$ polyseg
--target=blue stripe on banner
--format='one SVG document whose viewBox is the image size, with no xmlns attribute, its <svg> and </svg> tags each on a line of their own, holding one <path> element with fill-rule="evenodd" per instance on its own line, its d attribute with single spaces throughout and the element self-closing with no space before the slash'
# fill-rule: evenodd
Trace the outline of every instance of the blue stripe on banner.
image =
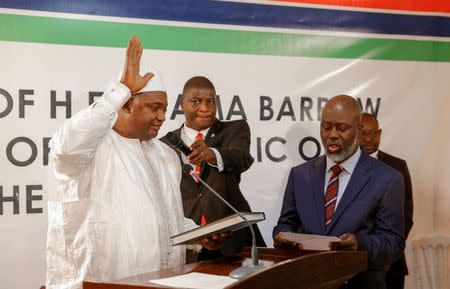
<svg viewBox="0 0 450 289">
<path fill-rule="evenodd" d="M 282 6 L 247 3 L 201 0 L 152 0 L 148 1 L 136 0 L 76 0 L 42 0 L 38 1 L 20 0 L 0 0 L 0 7 L 10 8 L 94 15 L 192 22 L 252 26 L 337 31 L 408 35 L 450 37 L 450 17 L 393 14 L 336 10 L 286 6 Z"/>
</svg>

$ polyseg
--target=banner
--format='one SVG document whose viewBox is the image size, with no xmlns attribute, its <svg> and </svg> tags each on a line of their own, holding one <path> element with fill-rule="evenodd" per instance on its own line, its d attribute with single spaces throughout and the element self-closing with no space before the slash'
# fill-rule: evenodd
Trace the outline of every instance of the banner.
<svg viewBox="0 0 450 289">
<path fill-rule="evenodd" d="M 251 127 L 251 153 L 256 162 L 242 176 L 241 188 L 253 211 L 265 211 L 267 220 L 259 225 L 268 245 L 272 245 L 272 230 L 279 216 L 284 189 L 290 168 L 324 153 L 319 134 L 321 110 L 328 99 L 339 94 L 348 94 L 357 98 L 364 111 L 377 115 L 382 129 L 381 149 L 407 161 L 412 176 L 415 207 L 413 230 L 410 237 L 433 232 L 450 232 L 445 222 L 450 218 L 449 170 L 444 164 L 449 163 L 450 83 L 450 26 L 449 7 L 442 1 L 434 1 L 427 4 L 403 1 L 393 4 L 381 0 L 364 2 L 364 6 L 355 7 L 352 1 L 314 1 L 152 1 L 124 0 L 82 2 L 45 0 L 34 3 L 27 1 L 0 1 L 0 126 L 0 232 L 0 279 L 5 289 L 37 288 L 45 283 L 45 249 L 47 224 L 46 181 L 50 138 L 65 120 L 100 97 L 110 81 L 117 77 L 122 68 L 128 39 L 133 34 L 141 37 L 144 50 L 141 62 L 151 64 L 161 72 L 167 89 L 169 103 L 164 124 L 158 137 L 180 126 L 185 121 L 178 101 L 185 81 L 196 74 L 206 76 L 214 83 L 218 97 L 218 118 L 223 120 L 246 119 Z"/>
</svg>

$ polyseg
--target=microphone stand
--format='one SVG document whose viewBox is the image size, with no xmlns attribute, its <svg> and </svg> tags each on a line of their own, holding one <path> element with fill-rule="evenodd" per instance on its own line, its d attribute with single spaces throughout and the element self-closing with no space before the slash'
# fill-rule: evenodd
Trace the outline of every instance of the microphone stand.
<svg viewBox="0 0 450 289">
<path fill-rule="evenodd" d="M 241 279 L 255 272 L 265 268 L 266 266 L 259 264 L 258 249 L 256 245 L 256 239 L 253 227 L 249 222 L 246 217 L 239 212 L 221 196 L 212 188 L 204 181 L 202 180 L 189 164 L 185 164 L 184 167 L 186 171 L 189 170 L 189 173 L 194 179 L 199 181 L 206 187 L 218 198 L 227 205 L 230 209 L 241 217 L 247 224 L 251 232 L 252 236 L 252 247 L 251 251 L 252 263 L 251 265 L 247 266 L 242 265 L 242 266 L 230 272 L 229 276 L 236 279 Z"/>
</svg>

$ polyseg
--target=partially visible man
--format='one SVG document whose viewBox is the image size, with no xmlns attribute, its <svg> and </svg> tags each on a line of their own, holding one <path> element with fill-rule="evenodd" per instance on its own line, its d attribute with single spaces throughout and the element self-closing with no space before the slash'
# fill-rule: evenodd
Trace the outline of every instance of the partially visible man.
<svg viewBox="0 0 450 289">
<path fill-rule="evenodd" d="M 216 119 L 216 93 L 215 88 L 211 81 L 205 77 L 197 76 L 186 81 L 183 90 L 183 97 L 179 102 L 185 116 L 185 123 L 178 129 L 174 131 L 193 152 L 183 160 L 184 156 L 177 152 L 182 161 L 191 163 L 200 174 L 201 178 L 206 182 L 239 211 L 250 211 L 250 206 L 240 190 L 239 185 L 241 178 L 241 174 L 251 166 L 253 159 L 249 152 L 250 142 L 250 130 L 246 120 L 240 120 L 225 122 Z M 193 220 L 198 224 L 205 224 L 233 214 L 231 210 L 211 193 L 200 183 L 196 183 L 192 177 L 183 171 L 181 183 L 181 189 L 185 216 Z M 234 237 L 221 248 L 221 254 L 212 253 L 206 250 L 200 252 L 198 260 L 202 260 L 225 255 L 231 255 L 241 250 L 242 246 L 251 246 L 251 234 L 249 229 L 243 229 L 232 233 Z M 266 246 L 258 227 L 254 225 L 258 246 Z M 168 142 L 164 137 L 162 141 Z"/>
<path fill-rule="evenodd" d="M 301 248 L 301 244 L 294 244 L 284 238 L 281 232 L 294 232 L 298 233 L 337 236 L 341 239 L 340 248 L 348 248 L 368 252 L 368 270 L 360 273 L 348 281 L 343 288 L 385 289 L 385 274 L 384 267 L 399 258 L 404 248 L 403 219 L 404 186 L 401 174 L 390 167 L 370 157 L 358 147 L 357 139 L 361 126 L 361 108 L 355 99 L 346 95 L 339 95 L 329 100 L 323 109 L 320 128 L 321 138 L 326 154 L 291 169 L 283 200 L 282 208 L 279 220 L 273 231 L 274 243 L 275 247 L 287 247 L 296 246 Z"/>
<path fill-rule="evenodd" d="M 403 175 L 405 186 L 404 222 L 404 236 L 406 241 L 413 224 L 413 205 L 412 188 L 410 175 L 406 161 L 379 150 L 380 140 L 382 131 L 377 120 L 374 116 L 367 113 L 362 113 L 362 129 L 359 136 L 359 145 L 366 153 L 375 158 L 397 170 Z M 404 251 L 401 257 L 389 266 L 386 275 L 386 281 L 387 289 L 393 289 L 404 288 L 404 283 L 405 275 L 408 275 L 408 271 Z"/>
<path fill-rule="evenodd" d="M 167 96 L 159 75 L 154 71 L 140 69 L 140 59 L 143 51 L 140 40 L 133 35 L 128 44 L 124 70 L 120 79 L 111 83 L 101 98 L 65 122 L 52 138 L 49 167 L 48 205 L 47 264 L 46 284 L 48 289 L 82 289 L 82 280 L 107 281 L 184 264 L 186 249 L 182 246 L 171 247 L 170 236 L 196 227 L 192 220 L 184 219 L 179 185 L 181 173 L 178 157 L 169 147 L 155 138 L 165 118 L 164 114 L 167 106 Z M 203 242 L 211 250 L 217 248 L 224 241 L 217 237 Z"/>
</svg>

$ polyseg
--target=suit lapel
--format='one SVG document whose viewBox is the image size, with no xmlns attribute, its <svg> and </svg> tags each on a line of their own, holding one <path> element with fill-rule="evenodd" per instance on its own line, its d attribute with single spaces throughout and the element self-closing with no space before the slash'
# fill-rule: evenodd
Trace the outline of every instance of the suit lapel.
<svg viewBox="0 0 450 289">
<path fill-rule="evenodd" d="M 318 218 L 322 234 L 325 234 L 325 223 L 324 200 L 324 188 L 325 178 L 326 160 L 326 156 L 322 156 L 314 162 L 312 170 L 310 171 L 311 181 L 314 203 L 315 210 L 317 214 L 317 218 Z"/>
<path fill-rule="evenodd" d="M 222 122 L 216 118 L 212 125 L 211 126 L 204 140 L 205 144 L 209 147 L 214 147 L 214 145 L 216 142 L 216 135 L 221 132 L 222 126 Z M 208 164 L 202 164 L 200 167 L 200 175 L 202 176 L 204 170 L 207 165 Z"/>
<path fill-rule="evenodd" d="M 222 123 L 220 120 L 216 119 L 215 120 L 211 126 L 206 136 L 205 137 L 205 144 L 209 147 L 213 146 L 215 142 L 216 138 L 216 136 L 220 131 L 222 127 Z"/>
<path fill-rule="evenodd" d="M 385 160 L 385 153 L 380 150 L 378 150 L 378 152 L 377 156 L 378 160 L 383 161 Z"/>
<path fill-rule="evenodd" d="M 368 170 L 370 169 L 370 162 L 368 159 L 368 155 L 362 152 L 360 158 L 353 172 L 345 190 L 339 202 L 336 210 L 329 225 L 327 227 L 326 234 L 328 234 L 340 217 L 345 210 L 355 198 L 361 191 L 367 182 L 369 178 Z"/>
</svg>

